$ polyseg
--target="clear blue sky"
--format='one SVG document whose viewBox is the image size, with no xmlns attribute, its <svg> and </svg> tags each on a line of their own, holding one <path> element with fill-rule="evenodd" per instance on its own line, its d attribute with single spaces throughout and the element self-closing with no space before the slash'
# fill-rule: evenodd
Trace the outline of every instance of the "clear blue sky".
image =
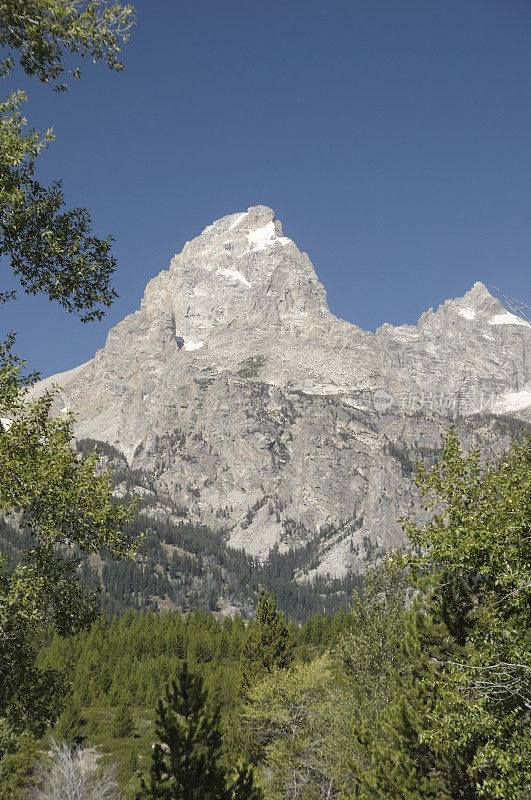
<svg viewBox="0 0 531 800">
<path fill-rule="evenodd" d="M 259 203 L 273 207 L 286 232 L 311 257 L 335 313 L 371 331 L 384 322 L 413 322 L 429 307 L 462 294 L 477 280 L 500 286 L 508 294 L 531 302 L 531 3 L 526 0 L 271 0 L 266 3 L 249 0 L 138 0 L 138 24 L 126 51 L 126 71 L 116 75 L 86 62 L 83 76 L 66 95 L 55 95 L 29 79 L 18 82 L 31 93 L 26 115 L 41 129 L 53 124 L 58 139 L 41 161 L 40 177 L 47 180 L 62 176 L 69 203 L 91 208 L 97 232 L 116 236 L 118 301 L 103 322 L 84 325 L 44 299 L 24 299 L 2 312 L 2 327 L 19 330 L 19 349 L 43 375 L 66 369 L 88 359 L 104 342 L 109 327 L 138 307 L 146 282 L 168 264 L 173 254 L 214 219 Z"/>
</svg>

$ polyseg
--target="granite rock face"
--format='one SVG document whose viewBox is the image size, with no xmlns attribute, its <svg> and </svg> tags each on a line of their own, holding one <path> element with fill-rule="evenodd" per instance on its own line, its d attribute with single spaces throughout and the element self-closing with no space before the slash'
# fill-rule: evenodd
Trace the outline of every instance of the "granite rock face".
<svg viewBox="0 0 531 800">
<path fill-rule="evenodd" d="M 130 466 L 151 474 L 157 494 L 188 510 L 190 518 L 226 532 L 230 544 L 262 557 L 276 544 L 281 550 L 320 536 L 320 561 L 312 568 L 337 575 L 362 565 L 370 550 L 398 546 L 403 538 L 396 518 L 419 505 L 411 481 L 412 463 L 419 457 L 434 458 L 451 419 L 457 419 L 464 438 L 496 451 L 507 444 L 516 421 L 531 423 L 531 324 L 509 312 L 478 282 L 464 296 L 423 314 L 416 325 L 384 325 L 373 334 L 335 317 L 328 308 L 325 292 L 310 261 L 284 233 L 271 208 L 257 206 L 214 222 L 172 259 L 169 267 L 148 283 L 140 308 L 110 331 L 104 348 L 85 364 L 37 384 L 36 393 L 55 382 L 62 386 L 56 409 L 71 408 L 77 415 L 76 436 L 109 442 L 123 452 Z"/>
</svg>

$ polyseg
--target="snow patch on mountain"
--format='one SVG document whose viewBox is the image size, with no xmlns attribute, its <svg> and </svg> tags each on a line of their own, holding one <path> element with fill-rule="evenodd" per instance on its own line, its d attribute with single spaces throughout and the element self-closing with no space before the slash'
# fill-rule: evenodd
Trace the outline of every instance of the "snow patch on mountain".
<svg viewBox="0 0 531 800">
<path fill-rule="evenodd" d="M 459 309 L 458 312 L 461 316 L 468 320 L 473 320 L 476 316 L 476 312 L 472 309 L 469 307 L 464 307 L 466 308 Z"/>
<path fill-rule="evenodd" d="M 531 324 L 522 318 L 509 312 L 503 314 L 495 315 L 490 321 L 489 319 L 489 324 L 494 325 L 500 325 L 509 324 L 526 326 L 531 328 Z"/>
<path fill-rule="evenodd" d="M 246 287 L 251 288 L 251 283 L 244 277 L 242 273 L 237 270 L 231 269 L 221 269 L 216 272 L 216 274 L 225 277 L 234 279 L 244 284 Z"/>
<path fill-rule="evenodd" d="M 248 214 L 248 212 L 244 212 L 239 214 L 236 218 L 231 224 L 228 229 L 229 231 L 237 227 Z"/>
<path fill-rule="evenodd" d="M 508 393 L 503 395 L 501 399 L 496 404 L 496 411 L 500 413 L 519 411 L 531 406 L 531 391 L 524 389 L 519 392 Z"/>
<path fill-rule="evenodd" d="M 285 245 L 291 243 L 292 240 L 288 237 L 281 236 L 277 236 L 275 232 L 275 225 L 273 221 L 271 221 L 264 226 L 248 233 L 247 236 L 248 241 L 251 246 L 249 251 L 258 252 L 276 244 Z"/>
</svg>

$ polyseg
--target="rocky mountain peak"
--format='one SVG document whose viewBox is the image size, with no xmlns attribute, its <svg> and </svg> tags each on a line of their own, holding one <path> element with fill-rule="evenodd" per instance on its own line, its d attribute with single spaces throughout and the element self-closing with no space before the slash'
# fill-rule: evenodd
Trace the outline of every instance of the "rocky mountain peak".
<svg viewBox="0 0 531 800">
<path fill-rule="evenodd" d="M 191 254 L 203 249 L 212 250 L 229 243 L 247 240 L 248 248 L 256 247 L 257 241 L 261 239 L 264 246 L 268 242 L 272 244 L 275 237 L 283 238 L 282 225 L 271 208 L 261 205 L 249 207 L 245 212 L 234 212 L 221 218 L 206 226 L 199 236 L 186 243 L 183 252 Z"/>
<path fill-rule="evenodd" d="M 478 316 L 489 315 L 491 316 L 496 313 L 500 313 L 506 311 L 499 299 L 492 296 L 487 287 L 481 282 L 477 281 L 470 290 L 466 292 L 464 296 L 453 301 L 448 301 L 450 305 L 453 304 L 460 315 L 466 319 L 474 319 Z"/>
<path fill-rule="evenodd" d="M 467 293 L 423 314 L 416 325 L 383 325 L 373 334 L 335 317 L 328 309 L 326 294 L 307 255 L 286 235 L 270 207 L 254 206 L 218 219 L 185 245 L 167 268 L 149 282 L 140 309 L 110 330 L 105 347 L 87 363 L 34 387 L 37 394 L 55 381 L 63 387 L 55 411 L 71 408 L 77 415 L 76 436 L 107 442 L 120 450 L 130 466 L 151 476 L 154 493 L 185 509 L 190 518 L 226 532 L 232 545 L 263 556 L 275 545 L 286 548 L 324 530 L 318 569 L 336 575 L 361 558 L 369 543 L 383 547 L 402 542 L 396 518 L 413 504 L 410 480 L 411 465 L 424 453 L 434 453 L 451 419 L 501 418 L 501 429 L 511 432 L 507 417 L 531 421 L 531 325 L 509 311 L 478 281 Z"/>
<path fill-rule="evenodd" d="M 307 255 L 300 252 L 294 242 L 283 234 L 282 225 L 268 206 L 252 206 L 247 211 L 230 214 L 207 226 L 198 237 L 186 243 L 181 252 L 172 259 L 169 270 L 164 270 L 148 284 L 141 306 L 141 312 L 157 326 L 165 314 L 171 316 L 175 336 L 185 350 L 199 350 L 206 346 L 211 334 L 218 342 L 229 329 L 290 327 L 310 318 L 330 315 L 326 301 L 326 294 Z"/>
<path fill-rule="evenodd" d="M 474 329 L 489 340 L 489 331 L 492 331 L 492 326 L 510 326 L 509 333 L 514 331 L 515 326 L 526 326 L 531 327 L 523 318 L 507 310 L 501 301 L 492 295 L 484 284 L 479 281 L 462 297 L 446 301 L 439 309 L 435 316 L 440 316 L 449 325 L 456 321 L 456 314 L 461 318 L 457 320 L 460 324 L 465 324 L 470 332 Z M 430 313 L 420 318 L 429 322 Z"/>
<path fill-rule="evenodd" d="M 187 260 L 194 259 L 202 255 L 207 256 L 218 251 L 229 251 L 236 258 L 241 258 L 249 253 L 265 251 L 269 248 L 294 244 L 291 239 L 283 235 L 281 222 L 276 218 L 273 210 L 266 206 L 254 206 L 243 212 L 237 212 L 227 215 L 205 227 L 201 234 L 185 244 L 181 253 L 175 256 L 171 266 L 179 266 L 182 260 L 179 256 Z"/>
<path fill-rule="evenodd" d="M 474 302 L 479 303 L 483 302 L 486 300 L 492 300 L 493 298 L 487 287 L 481 281 L 476 281 L 470 290 L 469 290 L 464 297 L 472 303 Z"/>
</svg>

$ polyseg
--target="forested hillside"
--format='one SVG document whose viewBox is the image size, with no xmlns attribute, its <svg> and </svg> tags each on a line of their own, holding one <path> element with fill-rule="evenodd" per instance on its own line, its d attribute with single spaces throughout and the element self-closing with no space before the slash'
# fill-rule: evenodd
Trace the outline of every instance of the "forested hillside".
<svg viewBox="0 0 531 800">
<path fill-rule="evenodd" d="M 263 584 L 276 595 L 278 604 L 292 620 L 301 621 L 315 612 L 332 613 L 340 607 L 345 608 L 354 588 L 361 585 L 361 577 L 354 572 L 340 579 L 317 575 L 311 581 L 302 576 L 318 563 L 319 546 L 323 534 L 308 538 L 305 544 L 281 551 L 275 546 L 264 562 L 228 545 L 226 530 L 215 531 L 188 521 L 186 509 L 175 507 L 167 497 L 156 497 L 151 477 L 140 470 L 131 470 L 120 452 L 106 443 L 80 439 L 76 446 L 85 456 L 96 447 L 103 466 L 111 470 L 114 489 L 123 497 L 140 496 L 139 514 L 128 526 L 129 533 L 142 536 L 137 559 L 129 562 L 110 560 L 104 552 L 98 565 L 85 560 L 82 569 L 82 581 L 89 587 L 101 586 L 103 592 L 99 606 L 108 614 L 121 613 L 129 607 L 188 611 L 200 608 L 215 611 L 237 610 L 248 616 L 255 603 L 258 588 Z M 331 530 L 327 533 L 331 538 L 335 532 Z"/>
<path fill-rule="evenodd" d="M 111 485 L 121 501 L 137 496 L 139 505 L 136 515 L 124 528 L 128 538 L 140 537 L 136 557 L 118 560 L 103 548 L 97 555 L 80 555 L 79 574 L 83 585 L 90 590 L 98 590 L 98 608 L 110 618 L 124 613 L 127 609 L 186 612 L 202 609 L 225 613 L 239 612 L 246 618 L 252 613 L 259 587 L 263 585 L 275 594 L 279 607 L 294 621 L 301 622 L 314 613 L 332 614 L 339 608 L 346 608 L 353 591 L 360 588 L 362 580 L 359 573 L 350 570 L 342 579 L 316 574 L 311 580 L 304 576 L 318 564 L 324 538 L 333 541 L 338 531 L 331 526 L 315 535 L 301 530 L 305 544 L 289 547 L 281 552 L 276 545 L 264 561 L 227 545 L 227 531 L 216 531 L 189 521 L 186 509 L 174 506 L 168 497 L 159 497 L 155 494 L 151 477 L 140 470 L 130 470 L 122 453 L 107 443 L 86 439 L 77 442 L 78 451 L 85 457 L 97 450 L 99 467 L 110 470 Z M 31 535 L 18 529 L 13 520 L 0 519 L 0 551 L 16 561 L 34 543 Z M 440 451 L 418 446 L 413 452 L 402 442 L 400 447 L 388 441 L 386 447 L 389 457 L 398 462 L 404 474 L 413 475 L 418 458 L 430 465 L 435 464 Z M 460 422 L 464 430 L 494 426 L 489 435 L 489 448 L 495 436 L 507 438 L 531 427 L 508 417 L 493 418 L 486 416 Z M 364 543 L 364 568 L 382 558 L 385 552 L 367 539 Z"/>
<path fill-rule="evenodd" d="M 121 615 L 128 609 L 172 610 L 184 612 L 197 609 L 226 612 L 237 610 L 247 616 L 251 613 L 260 585 L 264 585 L 276 594 L 280 606 L 292 620 L 301 621 L 318 611 L 328 614 L 346 606 L 353 590 L 362 584 L 360 576 L 354 573 L 340 580 L 320 575 L 311 580 L 295 580 L 299 569 L 311 562 L 313 542 L 281 554 L 276 547 L 264 563 L 240 550 L 228 547 L 220 534 L 183 520 L 178 522 L 158 520 L 141 512 L 126 527 L 127 535 L 143 537 L 134 558 L 119 560 L 113 559 L 103 550 L 96 556 L 80 558 L 79 574 L 84 587 L 99 590 L 98 605 L 107 616 Z M 32 546 L 33 538 L 2 519 L 0 523 L 0 551 L 16 561 L 24 550 Z"/>
<path fill-rule="evenodd" d="M 96 555 L 79 555 L 79 576 L 86 589 L 98 591 L 98 607 L 110 618 L 129 609 L 171 610 L 184 612 L 202 609 L 227 613 L 237 610 L 248 618 L 254 606 L 259 587 L 263 585 L 275 594 L 279 606 L 293 621 L 301 622 L 314 613 L 330 614 L 341 608 L 345 609 L 353 591 L 361 586 L 361 578 L 356 572 L 339 579 L 320 574 L 309 580 L 300 576 L 317 563 L 320 535 L 311 538 L 306 544 L 280 552 L 276 546 L 264 562 L 226 544 L 226 534 L 190 522 L 184 509 L 174 507 L 166 498 L 162 502 L 153 496 L 149 476 L 138 470 L 130 470 L 121 453 L 107 443 L 82 440 L 77 445 L 79 452 L 85 457 L 97 449 L 101 468 L 111 470 L 111 484 L 121 499 L 140 495 L 139 511 L 124 527 L 126 536 L 140 540 L 135 557 L 119 560 L 103 549 Z M 21 531 L 15 523 L 0 519 L 0 551 L 16 563 L 24 552 L 35 544 L 30 532 Z M 369 555 L 375 549 L 368 546 Z"/>
</svg>

